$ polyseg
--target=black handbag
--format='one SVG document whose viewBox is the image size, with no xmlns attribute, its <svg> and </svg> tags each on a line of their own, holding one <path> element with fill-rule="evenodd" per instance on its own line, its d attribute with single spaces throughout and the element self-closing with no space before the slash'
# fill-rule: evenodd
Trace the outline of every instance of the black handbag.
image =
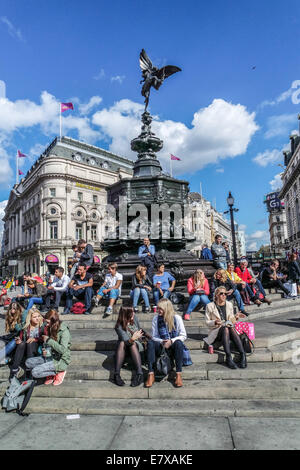
<svg viewBox="0 0 300 470">
<path fill-rule="evenodd" d="M 7 344 L 13 339 L 18 336 L 18 333 L 14 332 L 13 333 L 9 333 L 5 335 L 0 336 L 0 340 L 4 342 L 6 344 Z"/>
<path fill-rule="evenodd" d="M 160 356 L 157 358 L 155 366 L 157 376 L 158 375 L 164 376 L 168 375 L 172 367 L 171 366 L 171 361 L 166 349 L 163 346 Z"/>
<path fill-rule="evenodd" d="M 239 336 L 242 342 L 245 353 L 250 355 L 254 353 L 254 343 L 249 339 L 248 335 L 244 332 Z"/>
</svg>

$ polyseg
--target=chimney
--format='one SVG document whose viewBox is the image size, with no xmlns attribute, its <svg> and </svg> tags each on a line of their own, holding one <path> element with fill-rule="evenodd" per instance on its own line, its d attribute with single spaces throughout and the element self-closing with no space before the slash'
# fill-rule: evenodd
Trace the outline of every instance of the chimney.
<svg viewBox="0 0 300 470">
<path fill-rule="evenodd" d="M 292 135 L 290 136 L 291 146 L 291 153 L 293 156 L 295 149 L 295 144 L 294 137 L 296 136 Z"/>
</svg>

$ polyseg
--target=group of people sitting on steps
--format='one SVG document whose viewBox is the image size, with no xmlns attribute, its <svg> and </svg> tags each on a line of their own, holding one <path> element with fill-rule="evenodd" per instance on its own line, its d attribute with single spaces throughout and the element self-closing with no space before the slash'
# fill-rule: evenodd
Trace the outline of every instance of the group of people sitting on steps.
<svg viewBox="0 0 300 470">
<path fill-rule="evenodd" d="M 143 382 L 142 359 L 148 364 L 148 375 L 145 386 L 150 388 L 154 382 L 154 365 L 164 347 L 176 363 L 175 387 L 182 387 L 182 368 L 186 348 L 184 344 L 187 336 L 183 321 L 190 321 L 192 313 L 199 305 L 205 307 L 205 320 L 210 333 L 204 340 L 207 345 L 222 344 L 226 355 L 226 365 L 232 369 L 247 367 L 246 355 L 240 338 L 234 327 L 237 320 L 249 314 L 244 307 L 252 302 L 259 306 L 263 301 L 269 305 L 271 301 L 266 295 L 264 287 L 275 287 L 282 290 L 286 296 L 291 296 L 284 285 L 284 279 L 278 274 L 279 264 L 278 260 L 272 260 L 270 266 L 264 269 L 260 278 L 251 270 L 246 259 L 241 259 L 239 266 L 235 266 L 230 260 L 225 267 L 223 260 L 217 260 L 220 237 L 217 236 L 214 254 L 214 263 L 217 268 L 210 283 L 201 269 L 196 269 L 187 282 L 187 289 L 189 296 L 188 306 L 182 317 L 175 313 L 172 302 L 172 294 L 176 285 L 176 279 L 170 272 L 166 271 L 164 263 L 157 260 L 154 246 L 147 237 L 139 249 L 138 255 L 141 261 L 132 277 L 132 286 L 131 293 L 132 307 L 121 307 L 115 329 L 118 336 L 115 364 L 114 382 L 120 386 L 125 385 L 119 374 L 127 354 L 131 356 L 136 370 L 131 385 L 138 386 Z M 59 385 L 63 380 L 67 366 L 70 361 L 70 333 L 68 328 L 59 318 L 58 309 L 62 295 L 66 293 L 66 305 L 63 313 L 69 315 L 74 297 L 83 298 L 86 308 L 85 314 L 91 313 L 93 290 L 93 276 L 88 270 L 93 258 L 93 253 L 85 241 L 80 240 L 80 250 L 75 249 L 72 278 L 64 274 L 64 269 L 60 267 L 56 268 L 54 277 L 46 286 L 35 276 L 25 272 L 23 292 L 13 299 L 6 316 L 6 332 L 14 336 L 0 352 L 0 361 L 13 354 L 11 365 L 11 377 L 18 374 L 21 362 L 25 360 L 25 374 L 37 378 L 47 377 L 45 383 Z M 102 299 L 108 300 L 107 315 L 112 315 L 114 305 L 121 294 L 123 278 L 116 263 L 110 263 L 104 280 L 97 292 L 95 303 L 96 307 Z M 152 293 L 155 307 L 151 335 L 141 329 L 137 315 L 140 297 L 144 300 L 146 314 L 150 312 L 150 293 Z M 231 347 L 232 343 L 241 356 L 237 364 L 231 359 Z M 235 300 L 238 308 L 236 313 L 230 300 Z M 40 304 L 42 312 L 36 308 L 34 304 Z M 41 314 L 44 309 L 47 313 L 43 318 Z M 26 304 L 26 310 L 21 306 L 22 302 Z M 299 285 L 300 272 L 297 281 Z"/>
<path fill-rule="evenodd" d="M 10 380 L 14 377 L 22 375 L 21 366 L 24 368 L 25 374 L 24 379 L 45 379 L 44 383 L 47 385 L 53 384 L 55 386 L 59 385 L 63 382 L 71 357 L 70 349 L 71 345 L 71 338 L 68 326 L 60 320 L 58 311 L 54 309 L 49 309 L 43 317 L 41 313 L 36 307 L 24 309 L 20 303 L 14 301 L 10 304 L 5 317 L 5 330 L 6 334 L 1 338 L 5 344 L 0 350 L 0 364 L 3 365 L 10 363 Z"/>
</svg>

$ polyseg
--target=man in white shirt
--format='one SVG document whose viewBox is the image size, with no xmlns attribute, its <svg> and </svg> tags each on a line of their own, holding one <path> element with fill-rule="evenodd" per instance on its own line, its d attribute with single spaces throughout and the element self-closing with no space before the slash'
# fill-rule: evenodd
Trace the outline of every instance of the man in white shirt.
<svg viewBox="0 0 300 470">
<path fill-rule="evenodd" d="M 117 272 L 117 263 L 109 263 L 108 268 L 109 273 L 106 274 L 104 282 L 97 293 L 95 305 L 97 306 L 102 298 L 109 300 L 109 305 L 105 311 L 106 315 L 112 314 L 113 310 L 113 306 L 121 294 L 121 287 L 123 279 L 123 275 Z"/>
<path fill-rule="evenodd" d="M 60 302 L 62 294 L 67 291 L 70 282 L 70 278 L 66 275 L 64 275 L 64 268 L 58 267 L 55 271 L 55 275 L 52 283 L 48 285 L 47 289 L 48 289 L 45 299 L 46 309 L 50 309 L 51 300 L 55 295 L 55 304 L 53 308 L 58 309 Z"/>
</svg>

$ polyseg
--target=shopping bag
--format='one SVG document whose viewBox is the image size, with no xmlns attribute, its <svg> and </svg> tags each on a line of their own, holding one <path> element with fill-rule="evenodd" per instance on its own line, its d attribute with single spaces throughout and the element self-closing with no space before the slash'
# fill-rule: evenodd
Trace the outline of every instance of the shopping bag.
<svg viewBox="0 0 300 470">
<path fill-rule="evenodd" d="M 250 340 L 254 340 L 255 338 L 255 332 L 254 323 L 246 322 L 242 322 L 236 322 L 235 324 L 235 328 L 236 330 L 239 334 L 246 333 Z"/>
</svg>

